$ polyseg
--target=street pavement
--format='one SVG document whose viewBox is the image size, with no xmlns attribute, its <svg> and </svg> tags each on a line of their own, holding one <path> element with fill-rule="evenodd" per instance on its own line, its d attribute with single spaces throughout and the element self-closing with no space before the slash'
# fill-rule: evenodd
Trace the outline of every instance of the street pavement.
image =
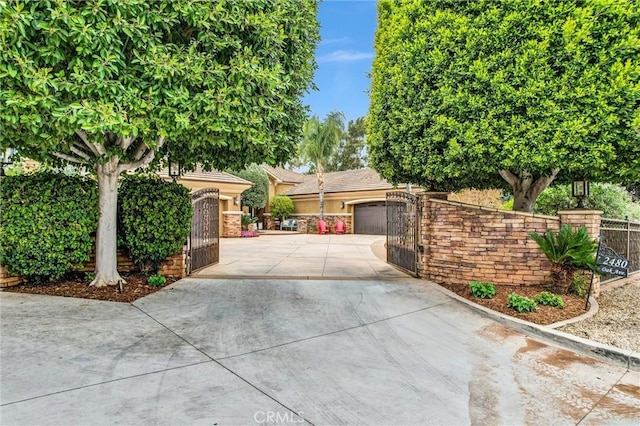
<svg viewBox="0 0 640 426">
<path fill-rule="evenodd" d="M 322 276 L 317 279 L 273 278 L 187 278 L 131 304 L 0 292 L 0 424 L 156 424 L 160 425 L 291 424 L 358 424 L 379 425 L 504 424 L 559 425 L 622 424 L 637 425 L 640 418 L 640 373 L 624 366 L 574 352 L 541 335 L 534 338 L 470 308 L 433 283 L 404 276 L 385 277 L 368 271 L 368 278 L 355 273 L 346 280 Z M 376 272 L 386 265 L 364 253 Z M 344 253 L 360 252 L 357 246 Z M 373 244 L 360 239 L 358 245 Z"/>
</svg>

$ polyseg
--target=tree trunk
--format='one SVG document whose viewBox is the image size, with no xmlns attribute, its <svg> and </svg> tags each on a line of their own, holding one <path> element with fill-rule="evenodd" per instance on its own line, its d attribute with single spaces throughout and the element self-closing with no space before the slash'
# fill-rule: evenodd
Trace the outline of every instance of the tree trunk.
<svg viewBox="0 0 640 426">
<path fill-rule="evenodd" d="M 119 172 L 118 167 L 119 158 L 113 155 L 108 162 L 96 165 L 96 172 L 98 180 L 99 196 L 99 208 L 100 214 L 97 232 L 96 243 L 96 274 L 95 278 L 90 285 L 97 287 L 104 287 L 108 285 L 117 285 L 119 281 L 124 281 L 117 270 L 117 188 Z"/>
<path fill-rule="evenodd" d="M 319 194 L 319 200 L 320 220 L 323 220 L 324 214 L 324 174 L 321 162 L 317 162 L 316 167 L 316 173 L 318 182 Z"/>
<path fill-rule="evenodd" d="M 550 176 L 542 176 L 535 178 L 528 172 L 523 172 L 519 176 L 507 170 L 501 170 L 500 174 L 512 187 L 514 199 L 513 211 L 532 212 L 538 195 L 554 180 L 560 169 L 553 169 Z"/>
</svg>

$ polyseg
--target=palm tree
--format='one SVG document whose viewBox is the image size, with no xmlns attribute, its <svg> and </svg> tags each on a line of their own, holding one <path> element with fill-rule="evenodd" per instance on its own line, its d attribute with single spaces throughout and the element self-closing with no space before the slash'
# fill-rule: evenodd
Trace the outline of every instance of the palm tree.
<svg viewBox="0 0 640 426">
<path fill-rule="evenodd" d="M 333 111 L 327 115 L 322 123 L 317 116 L 314 116 L 305 123 L 303 131 L 303 138 L 300 148 L 300 154 L 305 162 L 311 162 L 315 166 L 316 176 L 318 181 L 319 197 L 320 220 L 323 220 L 324 206 L 324 172 L 323 165 L 328 161 L 344 132 L 344 114 L 341 112 Z"/>
</svg>

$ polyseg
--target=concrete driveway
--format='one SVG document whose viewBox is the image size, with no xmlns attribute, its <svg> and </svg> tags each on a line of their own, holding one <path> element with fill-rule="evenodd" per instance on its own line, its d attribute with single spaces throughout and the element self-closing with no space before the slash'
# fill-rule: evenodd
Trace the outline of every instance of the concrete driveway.
<svg viewBox="0 0 640 426">
<path fill-rule="evenodd" d="M 332 235 L 290 233 L 264 234 L 256 238 L 236 238 L 220 240 L 220 260 L 218 264 L 200 270 L 195 275 L 221 278 L 234 277 L 298 278 L 302 279 L 317 278 L 355 279 L 360 278 L 405 278 L 406 274 L 398 271 L 384 261 L 386 254 L 384 246 L 385 237 L 377 235 Z"/>
<path fill-rule="evenodd" d="M 636 424 L 640 415 L 640 374 L 568 351 L 543 340 L 530 338 L 481 315 L 443 293 L 435 284 L 409 278 L 392 280 L 327 280 L 213 279 L 183 279 L 166 289 L 130 304 L 8 293 L 0 293 L 1 344 L 0 367 L 0 424 L 283 424 L 471 424 Z"/>
</svg>

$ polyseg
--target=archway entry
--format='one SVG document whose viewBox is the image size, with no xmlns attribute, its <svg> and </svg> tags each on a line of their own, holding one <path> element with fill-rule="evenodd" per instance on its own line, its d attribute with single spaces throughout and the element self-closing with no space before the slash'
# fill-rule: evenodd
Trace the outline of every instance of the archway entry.
<svg viewBox="0 0 640 426">
<path fill-rule="evenodd" d="M 219 262 L 219 190 L 214 188 L 207 188 L 192 193 L 193 214 L 190 237 L 188 243 L 188 248 L 187 271 L 189 274 L 206 267 Z"/>
</svg>

